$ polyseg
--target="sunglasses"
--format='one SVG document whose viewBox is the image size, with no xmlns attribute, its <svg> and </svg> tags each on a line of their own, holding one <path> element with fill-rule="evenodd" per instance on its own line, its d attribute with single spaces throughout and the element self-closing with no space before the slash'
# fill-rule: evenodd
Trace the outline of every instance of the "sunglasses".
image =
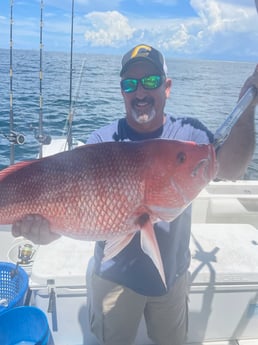
<svg viewBox="0 0 258 345">
<path fill-rule="evenodd" d="M 121 89 L 126 93 L 130 93 L 136 91 L 138 86 L 140 82 L 144 89 L 151 90 L 155 89 L 161 86 L 162 83 L 164 79 L 164 76 L 156 75 L 151 75 L 138 79 L 130 78 L 121 80 Z"/>
</svg>

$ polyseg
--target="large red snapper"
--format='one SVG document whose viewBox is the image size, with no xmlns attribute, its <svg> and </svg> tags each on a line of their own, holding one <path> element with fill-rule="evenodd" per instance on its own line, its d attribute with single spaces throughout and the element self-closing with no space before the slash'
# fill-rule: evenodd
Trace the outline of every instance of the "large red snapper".
<svg viewBox="0 0 258 345">
<path fill-rule="evenodd" d="M 111 240 L 111 245 L 107 244 L 105 255 L 106 259 L 113 257 L 127 245 L 137 230 L 141 230 L 141 241 L 144 252 L 150 256 L 159 271 L 164 283 L 165 279 L 161 258 L 152 224 L 160 220 L 171 221 L 179 215 L 216 174 L 216 158 L 213 145 L 199 145 L 192 142 L 158 139 L 139 142 L 109 142 L 82 146 L 73 150 L 29 162 L 18 163 L 0 172 L 0 224 L 6 224 L 13 223 L 28 214 L 40 214 L 48 220 L 52 231 L 66 235 L 89 240 Z"/>
</svg>

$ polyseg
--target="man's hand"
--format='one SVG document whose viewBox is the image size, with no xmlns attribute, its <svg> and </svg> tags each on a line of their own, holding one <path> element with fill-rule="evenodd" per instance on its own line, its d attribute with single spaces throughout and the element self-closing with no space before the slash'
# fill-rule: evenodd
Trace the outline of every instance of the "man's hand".
<svg viewBox="0 0 258 345">
<path fill-rule="evenodd" d="M 249 88 L 252 86 L 255 86 L 258 91 L 258 64 L 257 64 L 255 69 L 253 73 L 245 82 L 240 92 L 239 99 L 241 98 L 248 89 Z M 252 104 L 254 107 L 258 105 L 258 92 L 257 92 L 256 96 Z"/>
<path fill-rule="evenodd" d="M 48 244 L 60 237 L 60 235 L 51 232 L 49 223 L 46 219 L 39 215 L 27 215 L 12 225 L 12 233 L 14 237 L 22 236 L 26 238 L 36 244 Z"/>
<path fill-rule="evenodd" d="M 232 180 L 242 179 L 253 156 L 255 145 L 255 108 L 258 103 L 258 94 L 257 94 L 253 101 L 242 114 L 231 130 L 229 135 L 217 152 L 217 159 L 219 167 L 217 178 L 221 179 Z M 253 73 L 245 82 L 240 93 L 240 99 L 246 91 L 252 86 L 255 86 L 258 90 L 258 64 Z"/>
</svg>

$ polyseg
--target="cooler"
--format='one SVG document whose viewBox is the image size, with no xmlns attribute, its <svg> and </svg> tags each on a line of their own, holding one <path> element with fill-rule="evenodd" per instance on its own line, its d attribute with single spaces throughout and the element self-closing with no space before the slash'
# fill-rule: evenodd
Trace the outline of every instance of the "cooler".
<svg viewBox="0 0 258 345">
<path fill-rule="evenodd" d="M 188 343 L 201 343 L 204 341 L 234 341 L 235 338 L 242 344 L 251 343 L 251 339 L 258 344 L 258 230 L 251 225 L 243 224 L 193 224 L 190 246 L 192 255 L 192 260 L 190 269 L 191 273 L 191 281 L 189 312 L 189 326 Z"/>
</svg>

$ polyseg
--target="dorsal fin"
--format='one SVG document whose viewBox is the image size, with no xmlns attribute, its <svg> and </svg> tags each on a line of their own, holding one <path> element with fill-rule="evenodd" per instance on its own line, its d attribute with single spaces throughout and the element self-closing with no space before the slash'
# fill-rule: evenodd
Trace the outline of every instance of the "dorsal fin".
<svg viewBox="0 0 258 345">
<path fill-rule="evenodd" d="M 7 176 L 12 173 L 21 169 L 26 166 L 30 165 L 34 160 L 30 161 L 27 161 L 19 162 L 4 169 L 0 171 L 0 182 Z"/>
</svg>

